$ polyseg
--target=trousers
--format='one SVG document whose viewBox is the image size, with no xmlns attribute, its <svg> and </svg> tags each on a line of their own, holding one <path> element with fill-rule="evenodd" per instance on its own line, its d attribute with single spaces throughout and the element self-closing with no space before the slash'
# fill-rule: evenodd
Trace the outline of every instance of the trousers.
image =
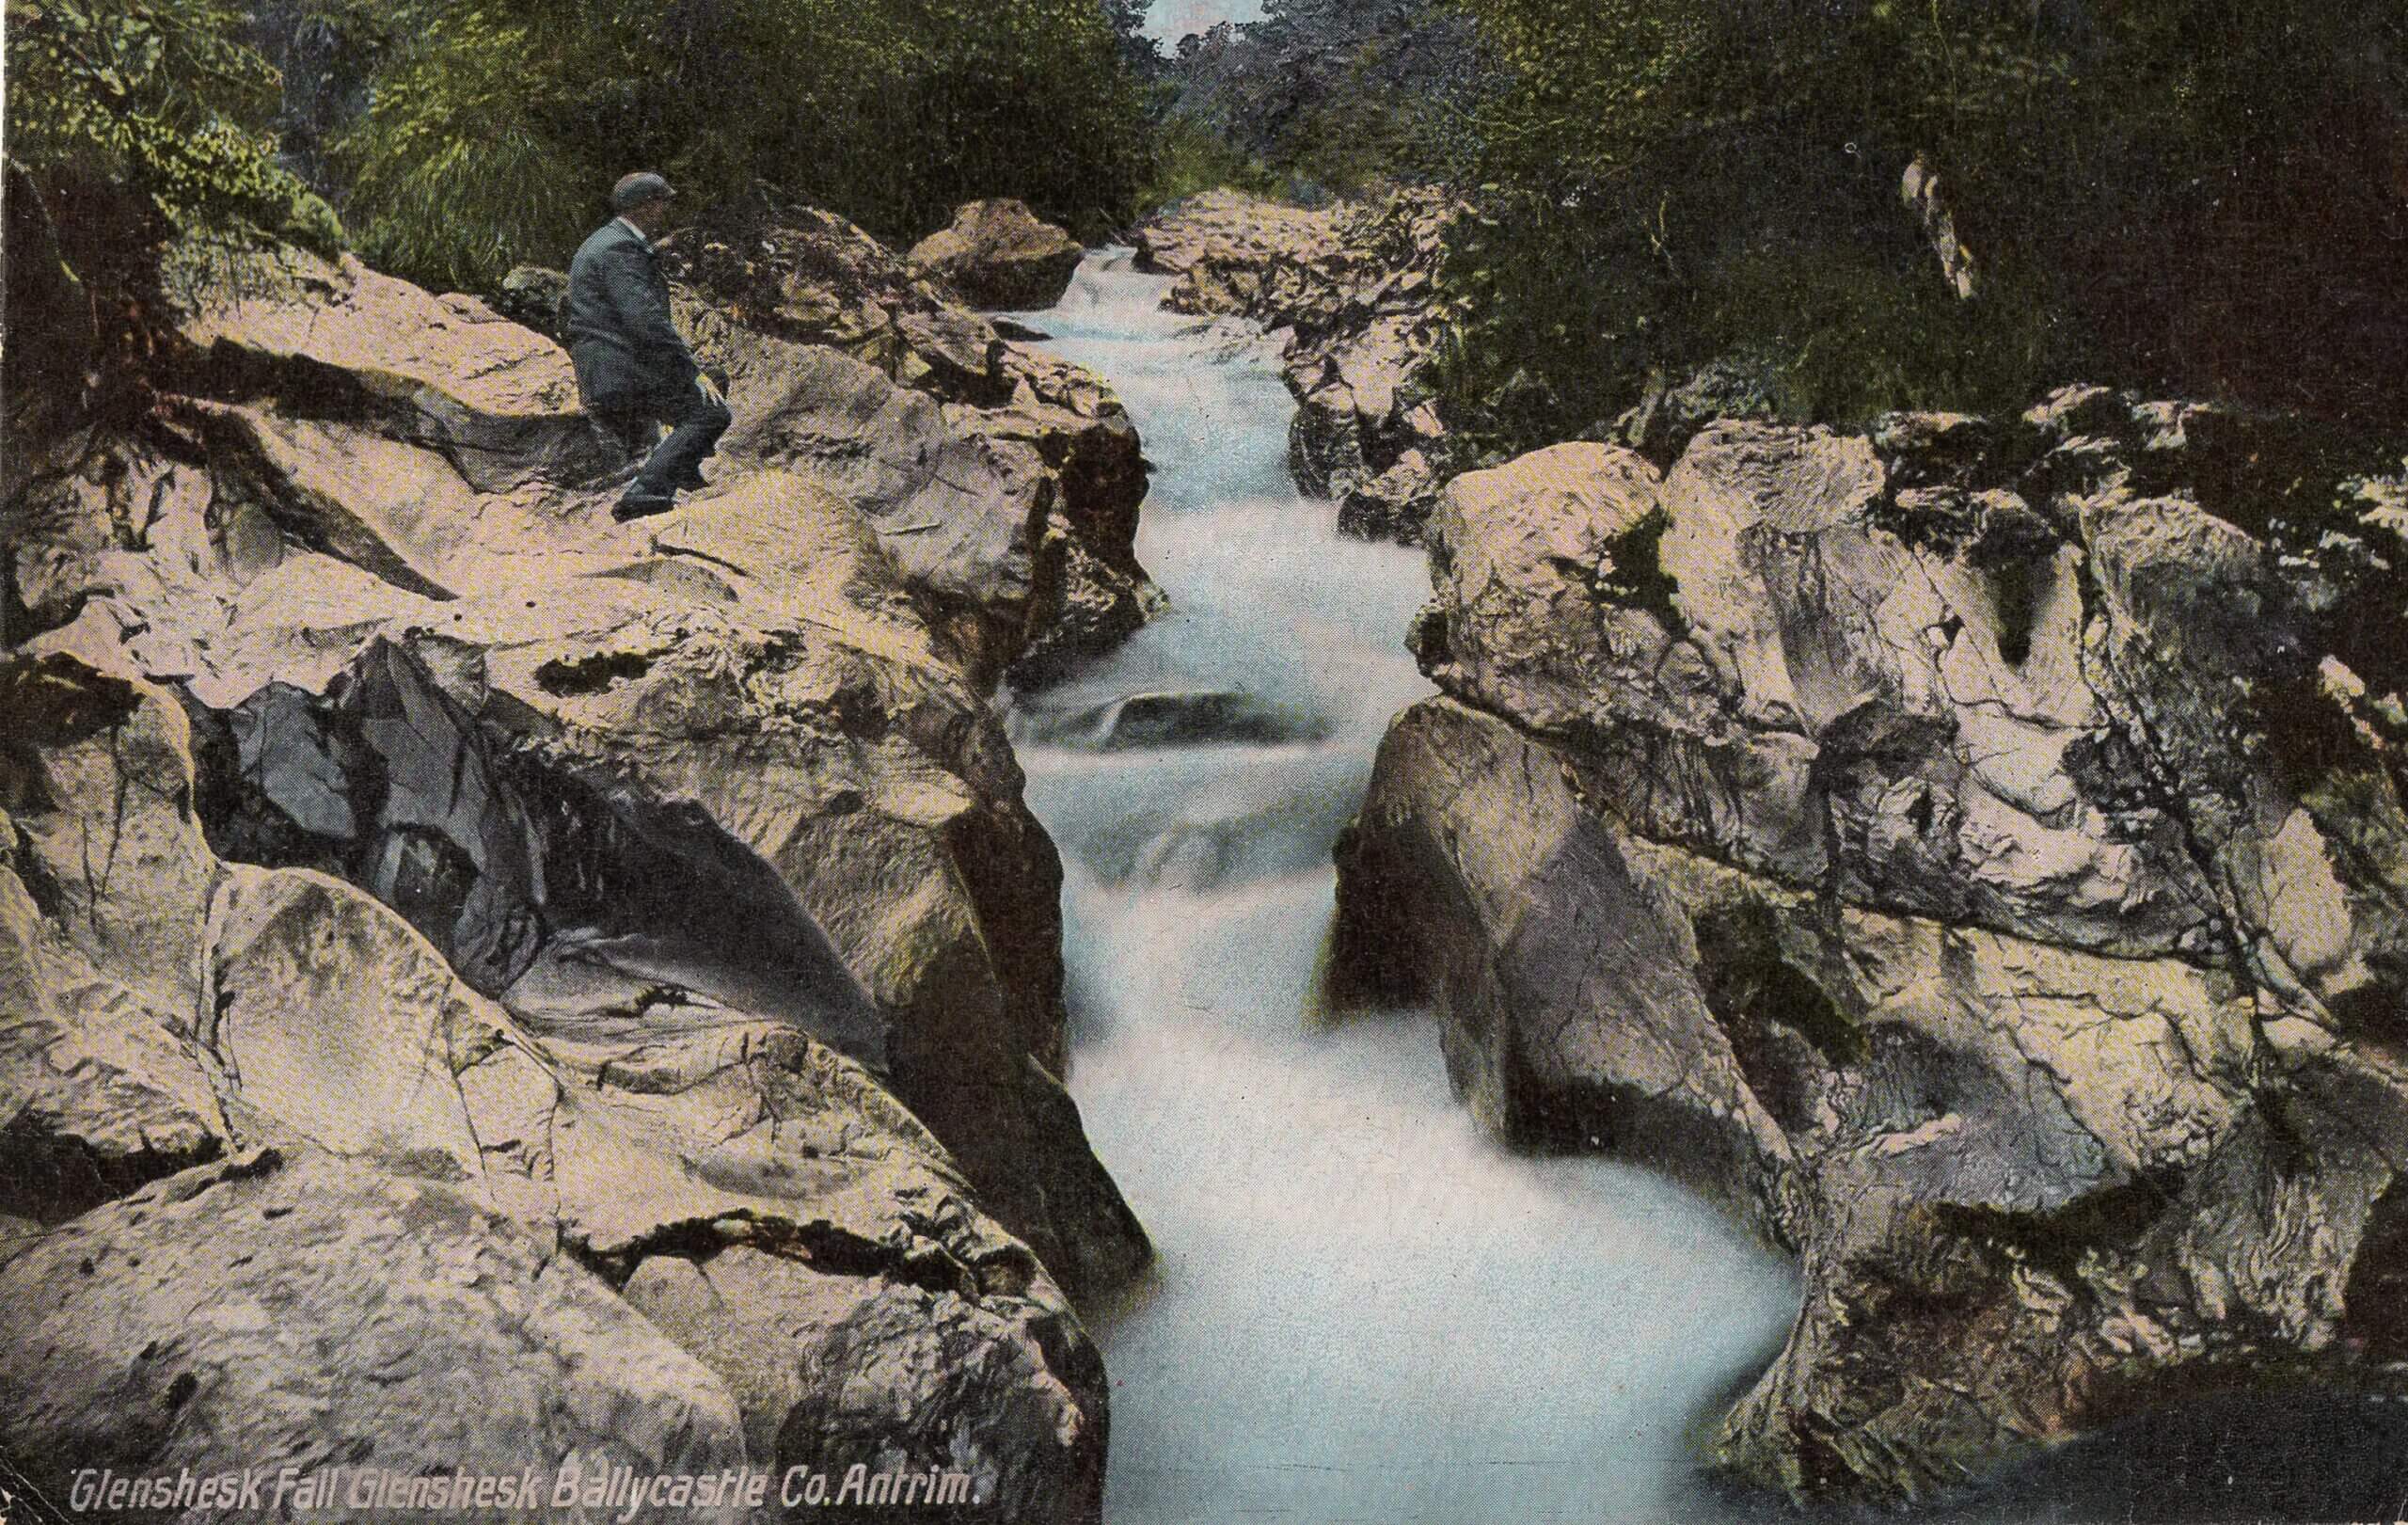
<svg viewBox="0 0 2408 1525">
<path fill-rule="evenodd" d="M 710 456 L 732 421 L 731 411 L 690 382 L 598 405 L 589 411 L 596 425 L 622 447 L 630 460 L 649 450 L 635 478 L 634 490 L 664 496 L 699 482 L 701 462 Z M 667 424 L 672 432 L 656 441 L 657 426 Z"/>
</svg>

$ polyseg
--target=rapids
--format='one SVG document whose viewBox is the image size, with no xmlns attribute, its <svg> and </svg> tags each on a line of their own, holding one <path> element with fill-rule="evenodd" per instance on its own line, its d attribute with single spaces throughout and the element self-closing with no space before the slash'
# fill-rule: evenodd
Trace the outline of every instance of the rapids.
<svg viewBox="0 0 2408 1525">
<path fill-rule="evenodd" d="M 1427 1013 L 1328 1018 L 1316 999 L 1333 903 L 1332 842 L 1360 801 L 1380 734 L 1395 710 L 1430 691 L 1402 644 L 1405 624 L 1428 586 L 1421 552 L 1339 538 L 1332 504 L 1299 499 L 1285 469 L 1291 403 L 1259 334 L 1162 311 L 1166 284 L 1110 251 L 1090 257 L 1060 308 L 1025 317 L 1053 336 L 1049 347 L 1110 379 L 1133 415 L 1156 469 L 1137 549 L 1174 608 L 1110 658 L 1010 716 L 1032 806 L 1063 850 L 1075 1093 L 1092 1140 L 1154 1237 L 1161 1263 L 1146 1286 L 1094 1320 L 1113 1377 L 1109 1518 L 1117 1525 L 1228 1520 L 1500 1522 L 1726 1518 L 1736 1505 L 1700 1478 L 1697 1428 L 1775 1351 L 1797 1304 L 1793 1272 L 1706 1205 L 1647 1171 L 1602 1160 L 1522 1158 L 1487 1140 L 1451 1098 Z M 1218 696 L 1146 704 L 1203 718 L 1196 728 L 1131 726 L 1136 694 Z"/>
</svg>

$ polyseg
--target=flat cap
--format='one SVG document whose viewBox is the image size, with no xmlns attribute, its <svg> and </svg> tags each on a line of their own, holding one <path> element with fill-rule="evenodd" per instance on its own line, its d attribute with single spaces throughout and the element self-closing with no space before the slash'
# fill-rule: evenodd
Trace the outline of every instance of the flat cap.
<svg viewBox="0 0 2408 1525">
<path fill-rule="evenodd" d="M 661 175 L 647 170 L 624 175 L 614 185 L 610 199 L 613 211 L 624 212 L 655 200 L 674 198 L 674 191 Z"/>
</svg>

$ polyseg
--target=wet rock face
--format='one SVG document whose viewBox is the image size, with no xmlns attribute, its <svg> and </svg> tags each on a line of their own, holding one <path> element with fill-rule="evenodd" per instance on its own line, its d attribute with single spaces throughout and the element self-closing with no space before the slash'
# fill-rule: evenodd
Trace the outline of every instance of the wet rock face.
<svg viewBox="0 0 2408 1525">
<path fill-rule="evenodd" d="M 1038 219 L 1025 204 L 1010 198 L 970 202 L 958 209 L 953 224 L 923 240 L 911 250 L 910 262 L 914 272 L 950 285 L 977 308 L 1005 310 L 1053 308 L 1064 294 L 1085 251 L 1066 230 Z"/>
<path fill-rule="evenodd" d="M 1461 209 L 1434 190 L 1394 192 L 1384 201 L 1312 211 L 1220 190 L 1192 198 L 1138 231 L 1140 266 L 1179 277 L 1167 302 L 1175 311 L 1241 316 L 1289 333 L 1282 358 L 1286 378 L 1300 405 L 1291 432 L 1291 468 L 1303 490 L 1339 500 L 1341 530 L 1363 537 L 1418 544 L 1447 471 L 1447 431 L 1422 376 L 1444 318 L 1434 286 L 1447 228 Z"/>
<path fill-rule="evenodd" d="M 1380 997 L 1429 994 L 1445 1009 L 1450 1071 L 1478 1114 L 1514 1138 L 1618 1149 L 1668 1166 L 1735 1203 L 1804 1263 L 1806 1306 L 1780 1359 L 1725 1422 L 1720 1452 L 1747 1474 L 1801 1496 L 1912 1496 L 2178 1396 L 2301 1380 L 2389 1383 L 2388 1247 L 2399 1231 L 2395 1165 L 2408 1140 L 2408 1076 L 2397 1062 L 2408 829 L 2398 766 L 2402 670 L 2347 593 L 2350 567 L 2394 546 L 2396 493 L 2378 476 L 2270 500 L 2283 425 L 2077 388 L 2014 421 L 1901 416 L 1863 437 L 1737 421 L 1708 426 L 1667 472 L 1619 446 L 1565 444 L 1452 483 L 1430 522 L 1434 599 L 1415 627 L 1416 651 L 1447 695 L 1407 711 L 1386 740 L 1366 809 L 1341 848 L 1339 977 Z"/>
<path fill-rule="evenodd" d="M 1057 857 L 1032 816 L 990 697 L 999 675 L 1119 638 L 1151 604 L 1128 546 L 1144 475 L 1125 414 L 1094 378 L 993 336 L 983 320 L 900 284 L 874 360 L 683 297 L 732 377 L 738 423 L 706 489 L 671 514 L 622 527 L 558 347 L 481 306 L 292 252 L 240 261 L 186 312 L 151 424 L 54 459 L 8 506 L 5 603 L 22 643 L 0 674 L 0 1114 L 14 1158 L 0 1216 L 67 1230 L 141 1274 L 52 1306 L 9 1295 L 8 1348 L 91 1356 L 55 1333 L 119 1301 L 128 1340 L 166 1303 L 149 1267 L 188 1264 L 199 1217 L 288 1178 L 372 1217 L 440 1218 L 427 1253 L 485 1279 L 455 1337 L 392 1390 L 311 1425 L 269 1397 L 253 1406 L 297 1460 L 412 1405 L 458 1411 L 444 1362 L 499 1373 L 509 1329 L 585 1319 L 567 1350 L 636 1327 L 689 1365 L 581 1378 L 578 1406 L 657 1408 L 666 1456 L 887 1457 L 970 1471 L 1008 1519 L 1092 1518 L 1099 1505 L 1106 1411 L 1101 1368 L 1060 1288 L 1109 1289 L 1146 1262 L 1145 1236 L 1085 1142 L 1064 1088 Z M 314 1219 L 246 1270 L 197 1272 L 191 1295 L 239 1310 L 280 1279 L 329 1320 L 371 1295 L 355 1265 L 382 1252 Z M 61 1381 L 62 1408 L 14 1409 L 0 1446 L 15 1456 L 177 1457 L 137 1424 L 108 1433 L 102 1393 Z M 204 1435 L 245 1436 L 252 1395 L 323 1353 L 286 1347 L 231 1315 L 193 1346 L 233 1369 Z M 205 1183 L 264 1148 L 286 1172 L 237 1189 Z M 549 1382 L 542 1363 L 491 1383 L 505 1406 Z M 191 1215 L 126 1204 L 198 1180 Z M 561 1439 L 531 1419 L 525 1446 Z"/>
</svg>

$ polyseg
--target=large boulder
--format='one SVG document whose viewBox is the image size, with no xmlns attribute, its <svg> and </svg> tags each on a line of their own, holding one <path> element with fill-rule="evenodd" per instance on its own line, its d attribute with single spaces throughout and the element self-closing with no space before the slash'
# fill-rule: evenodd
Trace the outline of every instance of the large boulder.
<svg viewBox="0 0 2408 1525">
<path fill-rule="evenodd" d="M 522 1452 L 548 1458 L 613 1438 L 610 1422 L 569 1419 L 570 1432 L 540 1431 L 584 1406 L 659 1443 L 640 1457 L 671 1463 L 683 1446 L 778 1466 L 897 1454 L 967 1472 L 1007 1518 L 1092 1517 L 1100 1490 L 1104 1417 L 1101 1367 L 1045 1266 L 984 1214 L 948 1152 L 872 1075 L 816 1037 L 865 1005 L 839 975 L 800 990 L 712 965 L 707 948 L 598 925 L 559 931 L 496 1002 L 470 986 L 397 909 L 325 872 L 222 862 L 201 832 L 208 798 L 181 707 L 166 694 L 54 658 L 32 669 L 55 700 L 9 757 L 10 848 L 0 866 L 0 903 L 52 902 L 29 932 L 35 963 L 115 993 L 112 1062 L 140 1100 L 231 1155 L 266 1147 L 305 1164 L 266 1193 L 317 1203 L 307 1215 L 237 1189 L 201 1212 L 157 1211 L 260 1170 L 174 1178 L 119 1207 L 60 1193 L 27 1204 L 73 1263 L 122 1268 L 52 1296 L 9 1299 L 24 1322 L 6 1329 L 42 1401 L 13 1405 L 0 1435 L 11 1454 L 153 1460 L 152 1403 L 109 1406 L 154 1376 L 171 1409 L 194 1388 L 174 1371 L 144 1365 L 180 1331 L 174 1299 L 197 1298 L 228 1316 L 199 1325 L 194 1362 L 230 1372 L 182 1442 L 222 1469 L 239 1456 L 208 1446 L 258 1438 L 258 1463 L 299 1465 L 344 1454 L 364 1425 L 456 1406 L 461 1374 L 490 1390 Z M 392 1270 L 388 1233 L 418 1232 L 436 1271 L 402 1284 L 473 1288 L 480 1311 L 456 1325 L 356 1279 L 362 1263 Z M 304 1330 L 355 1308 L 400 1350 L 442 1321 L 451 1339 L 402 1362 L 356 1344 L 335 1356 L 245 1309 L 280 1295 Z M 583 1322 L 544 1350 L 594 1348 L 584 1398 L 516 1345 L 556 1316 Z M 650 1310 L 679 1276 L 726 1276 L 768 1291 L 714 1297 L 647 1324 L 614 1295 Z M 592 845 L 585 860 L 530 854 L 533 864 L 607 895 L 627 871 Z M 42 1136 L 102 1157 L 109 1121 L 54 1112 Z M 915 1342 L 949 1357 L 853 1366 L 867 1321 L 888 1343 Z M 141 1188 L 182 1162 L 159 1150 L 100 1178 L 104 1194 Z M 494 823 L 507 781 L 464 767 L 463 811 Z M 227 1257 L 206 1227 L 252 1211 L 277 1226 Z M 449 747 L 438 694 L 404 688 L 436 747 Z M 47 1247 L 8 1265 L 29 1287 L 57 1276 Z M 122 881 L 153 884 L 139 919 L 117 912 Z M 354 1406 L 328 1406 L 309 1394 L 353 1385 L 376 1390 Z M 414 1427 L 440 1461 L 458 1436 L 428 1422 Z M 660 1327 L 692 1360 L 642 1358 Z M 770 1294 L 825 1316 L 766 1318 Z M 587 819 L 560 829 L 608 841 L 612 823 Z M 507 839 L 483 833 L 487 865 L 506 857 Z M 356 740 L 321 750 L 367 767 Z"/>
<path fill-rule="evenodd" d="M 1335 274 L 1344 253 L 1334 209 L 1301 207 L 1229 190 L 1212 190 L 1185 199 L 1140 227 L 1133 236 L 1138 269 L 1177 278 L 1165 302 L 1172 310 L 1203 316 L 1230 315 L 1248 317 L 1273 327 L 1329 321 L 1339 303 Z"/>
<path fill-rule="evenodd" d="M 221 247 L 196 239 L 173 246 L 162 279 L 173 301 L 173 338 L 183 368 L 180 391 L 222 402 L 271 406 L 285 420 L 342 421 L 430 452 L 477 492 L 492 494 L 538 478 L 567 479 L 608 461 L 580 409 L 574 373 L 563 350 L 470 296 L 436 294 L 367 267 L 352 256 L 329 260 L 288 246 L 268 252 Z"/>
<path fill-rule="evenodd" d="M 1139 267 L 1177 277 L 1165 302 L 1173 310 L 1242 317 L 1285 333 L 1282 371 L 1300 405 L 1291 428 L 1291 465 L 1304 491 L 1339 500 L 1340 530 L 1363 537 L 1418 544 L 1451 459 L 1447 429 L 1424 376 L 1449 316 L 1435 286 L 1448 230 L 1463 208 L 1436 190 L 1408 187 L 1373 201 L 1308 210 L 1228 191 L 1209 192 L 1182 201 L 1145 226 L 1136 235 Z"/>
<path fill-rule="evenodd" d="M 999 674 L 1099 648 L 1136 627 L 1157 598 L 1129 552 L 1145 476 L 1126 414 L 1092 376 L 999 339 L 981 346 L 1013 391 L 1001 406 L 958 402 L 765 321 L 749 326 L 689 294 L 689 318 L 705 349 L 728 361 L 738 419 L 721 461 L 726 485 L 666 518 L 612 526 L 606 493 L 560 476 L 582 432 L 564 357 L 534 334 L 358 268 L 290 253 L 243 256 L 225 291 L 188 294 L 174 432 L 111 441 L 25 496 L 9 560 L 12 602 L 41 630 L 37 646 L 166 680 L 249 728 L 247 769 L 283 788 L 249 850 L 261 860 L 337 871 L 404 908 L 489 993 L 530 966 L 547 935 L 595 919 L 579 874 L 538 873 L 518 840 L 540 811 L 591 819 L 591 798 L 626 796 L 617 900 L 657 919 L 648 934 L 812 921 L 881 1013 L 830 1040 L 888 1072 L 953 1148 L 1002 1216 L 1075 1286 L 1102 1286 L 1144 1260 L 1143 1237 L 1080 1137 L 1065 1096 L 1056 856 L 1020 798 L 1021 777 L 985 699 Z M 773 280 L 802 302 L 810 272 L 841 266 L 851 288 L 895 300 L 893 327 L 985 323 L 922 294 L 870 240 L 831 226 L 794 250 L 836 249 Z M 507 819 L 439 796 L 474 745 L 516 760 Z M 435 723 L 400 666 L 358 661 L 381 639 L 439 679 L 452 708 Z M 372 689 L 388 734 L 415 757 L 362 740 Z M 721 889 L 690 896 L 702 861 Z M 688 866 L 661 874 L 669 839 Z M 339 741 L 359 767 L 318 755 Z M 584 872 L 590 844 L 562 850 Z"/>
<path fill-rule="evenodd" d="M 206 799 L 231 851 L 348 876 L 415 920 L 476 987 L 499 995 L 570 930 L 637 936 L 675 952 L 688 983 L 725 992 L 827 991 L 822 947 L 868 993 L 871 1010 L 824 1005 L 816 1031 L 881 1068 L 960 1157 L 997 1211 L 1076 1286 L 1104 1285 L 1143 1260 L 1143 1237 L 1066 1117 L 1058 1078 L 1065 1062 L 1055 852 L 1020 798 L 1021 779 L 996 719 L 929 626 L 863 516 L 804 476 L 760 472 L 643 529 L 610 531 L 621 553 L 490 560 L 474 596 L 438 601 L 342 581 L 328 558 L 296 552 L 229 606 L 194 589 L 189 562 L 171 565 L 166 595 L 112 593 L 40 644 L 182 677 L 201 707 L 225 713 L 203 730 L 235 786 Z"/>
<path fill-rule="evenodd" d="M 1050 309 L 1061 300 L 1085 253 L 1066 230 L 1039 220 L 1024 203 L 1009 198 L 969 202 L 958 209 L 953 224 L 927 237 L 911 250 L 910 261 L 914 272 L 950 285 L 977 308 L 1014 310 Z"/>
<path fill-rule="evenodd" d="M 262 1147 L 167 1178 L 55 1230 L 0 1269 L 0 1402 L 7 1445 L 40 1493 L 69 1500 L 80 1471 L 147 1481 L 188 1471 L 211 1485 L 173 1518 L 250 1520 L 290 1509 L 304 1478 L 314 1487 L 347 1470 L 329 1510 L 369 1471 L 396 1479 L 507 1477 L 512 1490 L 450 1504 L 547 1515 L 562 1461 L 711 1476 L 747 1465 L 746 1433 L 725 1384 L 597 1278 L 528 1226 L 495 1213 L 458 1186 L 362 1166 L 312 1150 Z M 698 1507 L 695 1517 L 733 1523 L 752 1517 L 735 1501 Z M 602 1521 L 619 1511 L 577 1501 L 559 1517 Z"/>
<path fill-rule="evenodd" d="M 2396 1270 L 2408 1076 L 2398 1065 L 2408 837 L 2397 756 L 2407 727 L 2398 612 L 2369 600 L 2363 568 L 2400 550 L 2399 496 L 2384 478 L 2315 480 L 2280 424 L 2091 390 L 2063 392 L 2020 421 L 1899 416 L 1866 437 L 1730 421 L 1704 430 L 1668 473 L 1620 446 L 1564 444 L 1453 482 L 1430 522 L 1434 599 L 1413 632 L 1421 663 L 1446 692 L 1396 723 L 1341 858 L 1339 976 L 1387 1000 L 1426 993 L 1440 1005 L 1456 1084 L 1491 1126 L 1525 1141 L 1615 1148 L 1678 1170 L 1732 1201 L 1804 1263 L 1805 1307 L 1779 1360 L 1725 1422 L 1719 1451 L 1746 1474 L 1800 1496 L 1911 1497 L 2178 1398 L 2318 1378 L 2381 1389 L 2397 1384 Z"/>
<path fill-rule="evenodd" d="M 957 306 L 947 289 L 841 217 L 796 208 L 740 239 L 685 241 L 671 250 L 681 315 L 705 360 L 729 373 L 737 423 L 721 446 L 733 458 L 808 462 L 873 516 L 888 548 L 926 589 L 941 626 L 962 642 L 974 671 L 1037 685 L 1126 639 L 1164 606 L 1133 548 L 1147 473 L 1134 427 L 1114 393 L 1094 375 L 1002 332 L 990 319 Z"/>
<path fill-rule="evenodd" d="M 565 352 L 467 296 L 436 297 L 357 264 L 297 252 L 182 247 L 171 262 L 171 391 L 160 412 L 176 422 L 169 448 L 88 453 L 10 504 L 10 551 L 27 624 L 55 624 L 84 589 L 114 575 L 93 564 L 114 549 L 139 549 L 165 511 L 159 493 L 190 492 L 204 473 L 213 488 L 212 538 L 257 560 L 285 542 L 349 563 L 390 587 L 441 599 L 457 594 L 495 560 L 582 554 L 590 538 L 566 532 L 597 500 L 582 488 L 618 463 L 582 416 Z M 720 243 L 673 258 L 680 320 L 706 361 L 729 373 L 736 424 L 721 445 L 721 467 L 805 464 L 869 513 L 974 682 L 1039 681 L 1127 638 L 1164 606 L 1133 550 L 1147 474 L 1134 427 L 1112 391 L 1092 374 L 1000 334 L 840 219 L 797 212 L 747 257 Z"/>
</svg>

